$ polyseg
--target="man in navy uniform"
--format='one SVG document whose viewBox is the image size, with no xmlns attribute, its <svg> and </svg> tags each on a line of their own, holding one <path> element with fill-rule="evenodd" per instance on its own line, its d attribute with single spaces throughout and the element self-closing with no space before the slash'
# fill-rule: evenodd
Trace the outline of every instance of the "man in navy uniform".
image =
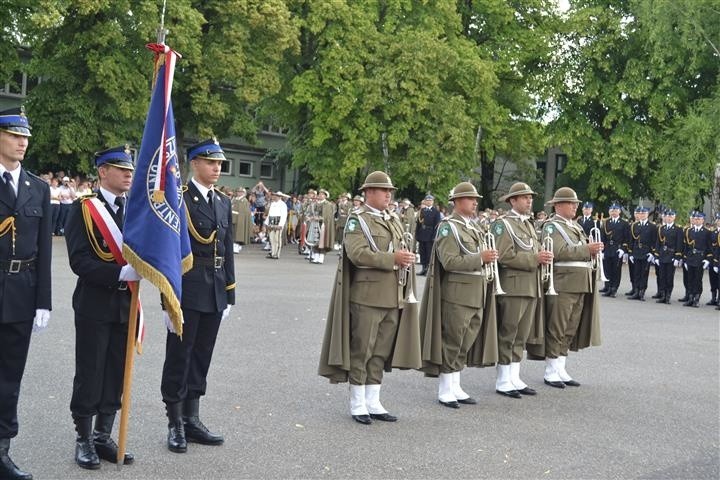
<svg viewBox="0 0 720 480">
<path fill-rule="evenodd" d="M 19 469 L 9 457 L 10 440 L 18 434 L 17 406 L 21 381 L 24 371 L 29 347 L 31 332 L 46 328 L 50 317 L 51 301 L 51 277 L 50 273 L 52 232 L 49 185 L 21 167 L 28 144 L 28 139 L 31 135 L 29 122 L 20 108 L 0 112 L 0 210 L 0 478 L 19 479 L 31 479 L 32 475 Z"/>
<path fill-rule="evenodd" d="M 609 218 L 602 222 L 601 236 L 604 246 L 603 254 L 604 260 L 604 271 L 608 280 L 603 291 L 603 296 L 612 297 L 616 297 L 622 274 L 622 266 L 623 258 L 626 254 L 629 234 L 629 225 L 627 221 L 620 217 L 621 207 L 616 201 L 609 208 Z"/>
<path fill-rule="evenodd" d="M 223 444 L 224 438 L 209 431 L 199 419 L 199 409 L 200 397 L 206 394 L 207 376 L 217 335 L 221 321 L 229 315 L 230 308 L 235 302 L 235 282 L 233 253 L 232 211 L 229 198 L 214 188 L 220 174 L 221 163 L 226 160 L 222 148 L 214 138 L 191 146 L 187 152 L 193 174 L 183 195 L 188 214 L 188 226 L 193 257 L 193 268 L 184 274 L 182 284 L 182 309 L 184 322 L 182 339 L 173 333 L 170 320 L 165 312 L 166 325 L 170 331 L 167 336 L 166 355 L 162 377 L 161 390 L 169 421 L 168 447 L 172 452 L 181 453 L 186 451 L 188 441 L 209 445 Z"/>
<path fill-rule="evenodd" d="M 636 292 L 628 298 L 635 300 L 645 301 L 645 292 L 647 288 L 650 264 L 654 261 L 651 251 L 656 242 L 657 232 L 657 228 L 655 224 L 648 220 L 649 209 L 643 206 L 639 206 L 635 209 L 636 221 L 630 225 L 630 236 L 629 259 L 634 265 L 633 273 L 634 277 L 633 287 Z"/>
<path fill-rule="evenodd" d="M 585 234 L 589 236 L 591 229 L 597 225 L 593 216 L 594 203 L 587 201 L 583 203 L 582 211 L 583 215 L 576 220 L 584 230 Z"/>
<path fill-rule="evenodd" d="M 688 300 L 682 305 L 692 307 L 699 307 L 699 300 L 702 293 L 702 282 L 703 270 L 710 267 L 712 259 L 712 253 L 711 249 L 712 239 L 711 231 L 704 226 L 705 214 L 699 211 L 694 211 L 691 217 L 691 225 L 684 229 L 684 253 L 683 255 L 684 265 L 687 271 L 688 283 Z"/>
<path fill-rule="evenodd" d="M 720 298 L 718 294 L 720 286 L 720 277 L 712 265 L 708 270 L 711 293 L 711 300 L 705 304 L 711 306 L 720 306 Z M 718 261 L 715 251 L 720 245 L 718 245 L 720 237 L 720 212 L 715 214 L 714 229 L 711 233 L 714 263 Z"/>
<path fill-rule="evenodd" d="M 682 229 L 675 225 L 676 212 L 671 209 L 666 209 L 663 214 L 664 225 L 658 228 L 657 233 L 657 242 L 653 249 L 653 255 L 658 266 L 658 292 L 660 296 L 656 303 L 661 303 L 670 304 L 670 297 L 674 287 L 675 268 L 680 266 L 683 252 L 683 234 Z"/>
<path fill-rule="evenodd" d="M 422 269 L 419 275 L 426 275 L 429 264 L 437 227 L 441 219 L 440 211 L 433 206 L 434 202 L 434 197 L 428 194 L 424 200 L 424 205 L 418 216 L 418 227 L 416 230 L 416 239 L 419 244 L 419 252 Z"/>
<path fill-rule="evenodd" d="M 78 278 L 73 297 L 73 308 L 75 313 L 76 351 L 75 374 L 70 408 L 77 432 L 75 461 L 81 468 L 94 469 L 100 468 L 100 458 L 116 464 L 118 446 L 110 437 L 116 414 L 121 406 L 131 292 L 126 282 L 141 279 L 131 265 L 118 263 L 108 245 L 115 239 L 121 250 L 126 194 L 131 185 L 134 169 L 129 147 L 122 146 L 95 153 L 95 159 L 100 185 L 97 191 L 74 202 L 68 214 L 65 231 L 70 266 Z M 119 237 L 105 238 L 102 232 L 117 228 Z M 125 453 L 124 464 L 133 463 L 133 454 Z M 97 220 L 89 211 L 93 208 L 103 213 Z M 106 224 L 101 230 L 97 221 Z M 94 225 L 90 230 L 85 225 Z M 95 415 L 95 430 L 92 424 Z"/>
</svg>

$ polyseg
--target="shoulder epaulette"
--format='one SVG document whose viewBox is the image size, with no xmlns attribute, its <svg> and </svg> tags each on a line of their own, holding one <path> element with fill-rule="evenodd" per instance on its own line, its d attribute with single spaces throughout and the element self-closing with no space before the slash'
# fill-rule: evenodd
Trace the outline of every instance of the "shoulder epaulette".
<svg viewBox="0 0 720 480">
<path fill-rule="evenodd" d="M 223 196 L 227 198 L 230 198 L 226 193 L 218 189 L 214 189 L 214 191 Z"/>
<path fill-rule="evenodd" d="M 84 201 L 98 196 L 96 192 L 92 192 L 87 194 L 86 194 L 79 197 L 78 198 L 79 201 Z"/>
</svg>

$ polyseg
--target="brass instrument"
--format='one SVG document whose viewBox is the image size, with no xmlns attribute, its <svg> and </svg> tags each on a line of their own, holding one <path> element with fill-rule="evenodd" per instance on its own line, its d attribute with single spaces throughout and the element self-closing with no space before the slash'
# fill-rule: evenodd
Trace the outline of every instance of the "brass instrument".
<svg viewBox="0 0 720 480">
<path fill-rule="evenodd" d="M 496 259 L 492 262 L 484 264 L 484 270 L 487 281 L 494 282 L 495 290 L 495 295 L 504 295 L 506 292 L 501 287 L 499 278 L 498 263 Z M 496 244 L 494 235 L 489 231 L 484 238 L 484 249 L 491 250 L 496 250 Z"/>
<path fill-rule="evenodd" d="M 413 253 L 414 238 L 412 234 L 408 232 L 404 232 L 400 245 L 402 250 L 406 250 Z M 401 267 L 398 273 L 398 284 L 403 287 L 407 285 L 408 278 L 412 268 L 412 264 L 405 267 Z M 405 303 L 418 303 L 411 285 L 411 287 L 408 292 L 405 299 Z"/>
<path fill-rule="evenodd" d="M 541 265 L 541 278 L 543 282 L 547 281 L 549 284 L 545 295 L 558 295 L 554 288 L 554 268 L 553 266 L 554 262 L 552 259 L 550 263 Z M 552 252 L 554 247 L 552 238 L 548 236 L 543 239 L 542 246 L 542 251 L 547 251 Z"/>
<path fill-rule="evenodd" d="M 592 256 L 591 260 L 592 262 L 592 270 L 599 270 L 600 278 L 601 282 L 608 282 L 609 280 L 605 275 L 603 263 L 600 252 L 597 254 Z M 593 227 L 590 231 L 589 238 L 591 242 L 596 243 L 601 242 L 601 233 L 599 227 Z"/>
</svg>

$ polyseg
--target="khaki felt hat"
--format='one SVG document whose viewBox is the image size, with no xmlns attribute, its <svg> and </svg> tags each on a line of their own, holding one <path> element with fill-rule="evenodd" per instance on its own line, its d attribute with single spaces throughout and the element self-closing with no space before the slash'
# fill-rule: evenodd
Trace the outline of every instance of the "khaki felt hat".
<svg viewBox="0 0 720 480">
<path fill-rule="evenodd" d="M 369 188 L 376 188 L 396 190 L 396 189 L 392 184 L 390 177 L 385 173 L 381 171 L 375 171 L 369 174 L 368 174 L 363 185 L 360 188 L 361 192 Z"/>
<path fill-rule="evenodd" d="M 511 186 L 507 194 L 499 198 L 499 201 L 507 202 L 511 198 L 515 196 L 524 195 L 538 195 L 525 183 L 521 182 L 517 182 Z"/>
<path fill-rule="evenodd" d="M 545 205 L 553 205 L 558 203 L 569 202 L 578 204 L 582 202 L 578 198 L 576 192 L 572 189 L 568 187 L 560 187 L 555 193 L 553 198 L 545 203 Z"/>
<path fill-rule="evenodd" d="M 469 182 L 461 182 L 452 189 L 449 195 L 449 200 L 453 200 L 457 198 L 467 197 L 471 197 L 479 199 L 483 197 L 477 192 L 476 187 Z"/>
</svg>

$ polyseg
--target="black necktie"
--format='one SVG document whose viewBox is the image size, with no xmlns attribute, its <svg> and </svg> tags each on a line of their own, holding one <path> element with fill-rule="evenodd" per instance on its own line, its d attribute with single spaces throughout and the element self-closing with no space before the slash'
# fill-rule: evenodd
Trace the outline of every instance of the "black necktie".
<svg viewBox="0 0 720 480">
<path fill-rule="evenodd" d="M 13 181 L 12 176 L 8 171 L 3 172 L 3 177 L 5 181 L 4 183 L 5 187 L 9 194 L 12 199 L 14 200 L 16 199 L 16 195 L 13 187 L 12 184 Z"/>
<path fill-rule="evenodd" d="M 121 224 L 123 223 L 124 209 L 124 207 L 126 199 L 123 197 L 119 196 L 115 198 L 115 202 L 114 202 L 118 207 L 116 214 Z"/>
<path fill-rule="evenodd" d="M 213 190 L 209 190 L 207 194 L 207 198 L 208 204 L 212 209 L 213 203 Z"/>
</svg>

